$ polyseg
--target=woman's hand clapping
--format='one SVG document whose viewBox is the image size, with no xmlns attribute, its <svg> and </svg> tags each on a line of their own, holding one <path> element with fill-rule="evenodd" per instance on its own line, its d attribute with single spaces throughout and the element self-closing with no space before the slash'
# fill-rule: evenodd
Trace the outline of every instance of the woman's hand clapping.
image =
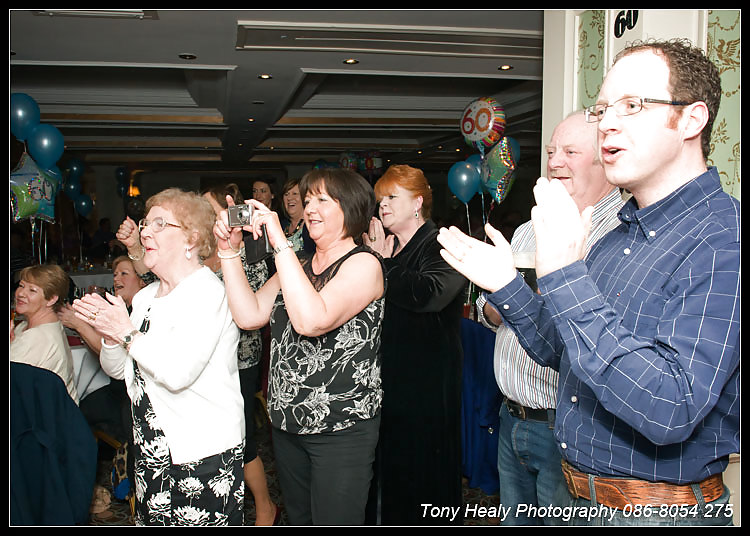
<svg viewBox="0 0 750 536">
<path fill-rule="evenodd" d="M 73 301 L 72 308 L 76 312 L 76 317 L 94 328 L 105 339 L 109 341 L 121 342 L 122 337 L 134 329 L 129 317 L 127 306 L 122 298 L 108 293 L 103 297 L 95 293 L 85 294 L 82 298 Z"/>
<path fill-rule="evenodd" d="M 377 218 L 373 217 L 370 222 L 369 228 L 367 233 L 363 234 L 363 243 L 378 253 L 384 258 L 391 258 L 395 241 L 395 236 L 392 234 L 387 235 L 381 221 Z"/>
</svg>

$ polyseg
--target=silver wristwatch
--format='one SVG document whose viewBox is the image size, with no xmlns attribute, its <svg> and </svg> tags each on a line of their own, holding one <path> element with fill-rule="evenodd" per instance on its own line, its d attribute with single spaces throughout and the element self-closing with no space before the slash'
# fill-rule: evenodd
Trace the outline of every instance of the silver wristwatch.
<svg viewBox="0 0 750 536">
<path fill-rule="evenodd" d="M 139 332 L 140 331 L 134 329 L 123 337 L 123 341 L 121 346 L 126 350 L 128 349 L 130 345 L 133 341 L 135 337 Z"/>
<path fill-rule="evenodd" d="M 289 248 L 293 248 L 293 243 L 289 240 L 286 241 L 286 242 L 274 248 L 273 251 L 274 256 L 275 256 L 282 251 Z"/>
</svg>

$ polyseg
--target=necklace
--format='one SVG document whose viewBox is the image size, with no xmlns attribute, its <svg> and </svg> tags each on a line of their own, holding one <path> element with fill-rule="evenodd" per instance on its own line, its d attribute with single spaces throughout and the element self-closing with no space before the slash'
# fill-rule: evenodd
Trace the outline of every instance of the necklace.
<svg viewBox="0 0 750 536">
<path fill-rule="evenodd" d="M 289 237 L 297 233 L 301 227 L 304 222 L 304 218 L 300 218 L 293 231 L 285 231 L 285 236 Z M 290 223 L 290 228 L 291 226 L 291 221 Z"/>
</svg>

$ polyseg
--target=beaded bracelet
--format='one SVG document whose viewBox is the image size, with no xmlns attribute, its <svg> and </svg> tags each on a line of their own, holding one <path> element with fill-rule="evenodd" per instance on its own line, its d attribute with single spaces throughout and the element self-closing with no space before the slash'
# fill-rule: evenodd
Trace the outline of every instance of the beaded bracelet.
<svg viewBox="0 0 750 536">
<path fill-rule="evenodd" d="M 236 251 L 236 252 L 230 255 L 222 255 L 221 251 L 217 251 L 217 257 L 221 259 L 232 259 L 240 256 L 240 251 Z"/>
</svg>

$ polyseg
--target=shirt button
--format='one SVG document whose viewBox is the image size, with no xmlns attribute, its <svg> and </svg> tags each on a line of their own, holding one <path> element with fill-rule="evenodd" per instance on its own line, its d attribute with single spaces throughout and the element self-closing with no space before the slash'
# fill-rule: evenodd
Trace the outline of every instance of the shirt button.
<svg viewBox="0 0 750 536">
<path fill-rule="evenodd" d="M 564 442 L 560 444 L 560 447 L 563 449 L 567 449 L 567 444 Z"/>
<path fill-rule="evenodd" d="M 631 252 L 632 251 L 628 248 L 625 248 L 623 252 L 625 255 L 629 255 Z"/>
<path fill-rule="evenodd" d="M 656 232 L 652 230 L 648 232 L 650 237 L 654 237 L 656 233 Z"/>
<path fill-rule="evenodd" d="M 572 403 L 577 403 L 578 399 L 577 400 L 577 396 L 573 395 L 570 399 Z"/>
<path fill-rule="evenodd" d="M 504 304 L 503 307 L 504 310 L 507 310 L 511 307 L 507 304 Z"/>
</svg>

